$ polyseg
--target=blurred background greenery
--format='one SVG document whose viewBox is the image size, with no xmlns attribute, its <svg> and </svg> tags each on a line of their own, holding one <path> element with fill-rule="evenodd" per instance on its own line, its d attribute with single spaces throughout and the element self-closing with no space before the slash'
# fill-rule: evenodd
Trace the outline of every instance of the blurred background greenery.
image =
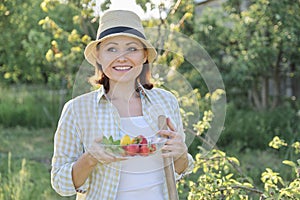
<svg viewBox="0 0 300 200">
<path fill-rule="evenodd" d="M 300 26 L 300 2 L 296 0 L 211 0 L 195 1 L 191 0 L 167 1 L 153 1 L 137 0 L 136 2 L 147 13 L 155 12 L 161 15 L 145 18 L 143 22 L 147 27 L 162 27 L 175 32 L 179 32 L 198 42 L 207 52 L 217 66 L 222 76 L 225 86 L 227 102 L 227 113 L 224 128 L 216 147 L 238 158 L 242 164 L 240 168 L 247 177 L 252 177 L 254 187 L 264 190 L 260 176 L 267 167 L 279 172 L 287 181 L 296 178 L 280 161 L 288 159 L 296 161 L 297 155 L 290 146 L 285 146 L 283 150 L 270 149 L 268 144 L 276 135 L 291 145 L 300 139 Z M 73 96 L 73 87 L 76 75 L 84 59 L 83 52 L 86 45 L 95 38 L 100 11 L 94 9 L 101 6 L 93 0 L 2 0 L 0 4 L 0 26 L 1 30 L 0 49 L 0 173 L 0 199 L 60 199 L 50 187 L 50 162 L 53 149 L 53 135 L 63 104 Z M 180 57 L 165 51 L 159 51 L 158 63 L 170 66 L 185 77 L 198 94 L 200 105 L 201 118 L 209 107 L 203 98 L 208 92 L 205 83 L 190 64 Z M 189 150 L 195 157 L 199 152 L 198 147 L 203 141 L 196 138 Z M 112 3 L 108 0 L 101 2 L 102 11 L 110 7 Z M 177 45 L 166 39 L 164 46 Z M 190 190 L 186 189 L 181 198 L 186 198 Z"/>
</svg>

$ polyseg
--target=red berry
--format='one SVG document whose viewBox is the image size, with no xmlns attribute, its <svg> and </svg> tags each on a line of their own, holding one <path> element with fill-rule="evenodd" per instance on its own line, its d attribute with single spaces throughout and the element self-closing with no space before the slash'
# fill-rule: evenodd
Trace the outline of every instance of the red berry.
<svg viewBox="0 0 300 200">
<path fill-rule="evenodd" d="M 135 144 L 147 144 L 148 142 L 146 138 L 142 135 L 139 135 L 134 138 L 133 139 L 132 143 Z"/>
<path fill-rule="evenodd" d="M 146 145 L 148 143 L 146 138 L 142 138 L 140 142 L 140 144 Z"/>
<path fill-rule="evenodd" d="M 150 151 L 150 150 L 147 145 L 141 145 L 140 150 L 139 151 L 140 155 L 144 156 L 148 156 Z"/>
<path fill-rule="evenodd" d="M 152 153 L 156 151 L 156 145 L 155 144 L 151 144 L 150 149 L 150 153 Z"/>
<path fill-rule="evenodd" d="M 131 144 L 126 147 L 126 151 L 128 155 L 132 156 L 136 155 L 139 151 L 139 145 L 135 144 Z"/>
</svg>

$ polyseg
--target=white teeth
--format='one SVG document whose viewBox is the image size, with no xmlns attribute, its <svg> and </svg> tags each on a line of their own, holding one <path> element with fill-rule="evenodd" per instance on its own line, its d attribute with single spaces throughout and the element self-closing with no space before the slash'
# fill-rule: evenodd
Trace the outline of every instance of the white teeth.
<svg viewBox="0 0 300 200">
<path fill-rule="evenodd" d="M 128 70 L 132 67 L 128 66 L 117 66 L 119 67 L 114 67 L 114 69 L 119 70 Z"/>
</svg>

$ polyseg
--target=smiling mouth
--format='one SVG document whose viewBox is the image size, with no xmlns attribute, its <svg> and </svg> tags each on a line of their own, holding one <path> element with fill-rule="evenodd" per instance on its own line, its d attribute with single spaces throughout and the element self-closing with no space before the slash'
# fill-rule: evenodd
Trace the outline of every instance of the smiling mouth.
<svg viewBox="0 0 300 200">
<path fill-rule="evenodd" d="M 116 66 L 112 68 L 118 71 L 127 71 L 133 68 L 131 67 L 133 66 Z"/>
</svg>

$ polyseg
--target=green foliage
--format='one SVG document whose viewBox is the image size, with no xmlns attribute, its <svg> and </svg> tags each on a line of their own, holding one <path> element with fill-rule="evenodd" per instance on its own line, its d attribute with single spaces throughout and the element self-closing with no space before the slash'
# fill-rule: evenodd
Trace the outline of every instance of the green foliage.
<svg viewBox="0 0 300 200">
<path fill-rule="evenodd" d="M 271 142 L 270 141 L 269 146 L 275 149 L 278 149 L 283 146 L 287 146 L 287 142 L 286 144 L 285 141 L 281 139 L 277 136 L 275 136 Z"/>
<path fill-rule="evenodd" d="M 202 119 L 203 120 L 198 121 L 198 123 L 196 124 L 194 124 L 194 129 L 196 130 L 196 134 L 197 136 L 201 136 L 204 132 L 210 128 L 211 128 L 210 122 L 211 122 L 213 118 L 213 114 L 210 110 L 208 111 L 204 111 L 204 115 Z"/>
<path fill-rule="evenodd" d="M 194 170 L 195 176 L 195 180 L 190 180 L 187 182 L 180 182 L 182 188 L 186 183 L 190 189 L 187 199 L 191 200 L 202 199 L 247 199 L 247 195 L 251 192 L 261 193 L 256 189 L 248 178 L 243 176 L 240 172 L 240 164 L 237 158 L 227 156 L 225 152 L 218 150 L 213 150 L 209 152 L 202 150 L 196 156 L 195 166 Z"/>
<path fill-rule="evenodd" d="M 50 161 L 53 150 L 53 130 L 49 129 L 28 129 L 19 127 L 15 128 L 8 128 L 8 129 L 1 127 L 0 134 L 1 139 L 0 144 L 0 200 L 21 200 L 44 199 L 50 200 L 67 199 L 76 199 L 73 197 L 61 197 L 50 187 Z"/>
<path fill-rule="evenodd" d="M 107 136 L 103 136 L 102 141 L 103 144 L 108 145 L 120 145 L 120 140 L 114 140 L 112 136 L 106 137 Z"/>
<path fill-rule="evenodd" d="M 0 88 L 1 94 L 7 94 L 0 97 L 0 124 L 5 127 L 25 126 L 33 128 L 42 127 L 49 127 L 54 126 L 57 122 L 63 104 L 67 99 L 67 95 L 65 91 L 53 90 L 49 90 L 45 87 L 28 87 L 20 86 L 18 87 Z"/>
<path fill-rule="evenodd" d="M 169 25 L 168 29 L 169 28 L 173 31 L 177 31 L 189 36 L 190 35 L 194 32 L 194 24 L 193 22 L 195 14 L 194 11 L 194 2 L 191 0 L 182 0 L 182 1 L 174 3 L 172 7 L 171 8 L 169 15 L 167 17 L 167 21 Z"/>
<path fill-rule="evenodd" d="M 282 96 L 281 86 L 285 79 L 290 79 L 293 85 L 297 84 L 299 77 L 298 69 L 294 67 L 299 63 L 299 47 L 300 43 L 299 38 L 299 23 L 296 23 L 300 18 L 299 12 L 300 4 L 289 0 L 279 1 L 256 0 L 250 2 L 249 9 L 241 10 L 241 1 L 232 0 L 225 3 L 223 9 L 206 9 L 198 20 L 195 21 L 195 30 L 193 37 L 202 44 L 212 57 L 223 74 L 228 96 L 231 100 L 238 104 L 245 106 L 243 102 L 247 102 L 248 104 L 260 109 L 265 108 L 269 108 L 278 106 Z M 270 89 L 268 85 L 270 80 L 273 81 L 273 94 L 271 98 L 269 91 Z M 298 93 L 295 88 L 293 94 Z"/>
<path fill-rule="evenodd" d="M 16 172 L 12 170 L 11 161 L 12 163 L 11 157 L 11 153 L 9 153 L 8 156 L 8 164 L 7 169 L 6 176 L 2 176 L 1 172 L 0 175 L 0 199 L 29 199 L 34 197 L 29 195 L 32 195 L 32 191 L 34 186 L 31 182 L 30 179 L 30 174 L 29 174 L 27 169 L 26 168 L 26 161 L 24 158 L 22 161 L 20 170 Z"/>
<path fill-rule="evenodd" d="M 274 172 L 271 168 L 266 168 L 266 171 L 261 174 L 261 181 L 263 185 L 263 188 L 257 188 L 250 177 L 245 176 L 240 166 L 240 162 L 237 158 L 229 156 L 224 152 L 216 149 L 208 152 L 200 148 L 200 152 L 195 157 L 195 167 L 192 175 L 185 180 L 183 180 L 178 183 L 178 187 L 182 198 L 191 200 L 195 199 L 275 199 L 299 199 L 300 195 L 299 187 L 300 185 L 300 160 L 297 160 L 298 164 L 289 160 L 284 160 L 282 163 L 291 167 L 290 173 L 294 174 L 292 178 L 284 180 L 278 172 Z M 188 196 L 184 191 L 188 190 Z"/>
<path fill-rule="evenodd" d="M 89 1 L 71 1 L 65 2 L 53 0 L 37 1 L 33 0 L 27 1 L 11 0 L 13 1 L 5 1 L 0 3 L 0 15 L 1 19 L 0 26 L 3 32 L 0 44 L 0 81 L 4 83 L 46 83 L 55 88 L 63 88 L 70 87 L 74 80 L 74 76 L 83 60 L 83 49 L 90 40 L 90 35 L 95 35 L 95 29 L 93 25 L 90 21 L 94 12 L 91 7 L 86 5 L 95 5 Z"/>
<path fill-rule="evenodd" d="M 300 160 L 297 160 L 298 164 L 295 161 L 299 152 L 299 143 L 297 134 L 300 130 L 298 125 L 289 125 L 288 129 L 283 125 L 292 121 L 298 121 L 298 115 L 289 105 L 285 105 L 280 111 L 276 110 L 277 114 L 264 112 L 267 116 L 263 116 L 255 120 L 255 124 L 249 124 L 248 126 L 256 138 L 258 130 L 252 130 L 257 124 L 262 121 L 261 128 L 268 128 L 270 133 L 274 132 L 294 142 L 290 145 L 276 135 L 272 141 L 272 137 L 268 140 L 267 137 L 262 139 L 261 137 L 256 140 L 242 137 L 251 136 L 250 134 L 243 136 L 239 139 L 243 140 L 245 145 L 250 145 L 237 150 L 242 152 L 242 154 L 250 149 L 255 149 L 259 140 L 269 141 L 269 146 L 278 149 L 282 147 L 288 147 L 284 154 L 280 153 L 281 157 L 284 157 L 282 164 L 292 167 L 292 170 L 284 170 L 283 176 L 274 170 L 282 170 L 282 166 L 274 165 L 266 159 L 274 161 L 274 153 L 269 155 L 261 152 L 255 157 L 253 161 L 254 169 L 261 168 L 268 165 L 274 169 L 266 167 L 265 171 L 257 171 L 261 176 L 251 173 L 252 169 L 247 172 L 248 166 L 244 167 L 236 157 L 229 156 L 223 151 L 215 149 L 208 151 L 201 147 L 201 142 L 198 146 L 199 150 L 194 157 L 196 158 L 193 174 L 178 183 L 178 189 L 181 198 L 186 199 L 246 199 L 298 199 L 300 194 L 299 187 L 299 178 Z M 210 122 L 213 118 L 213 114 L 206 110 L 203 118 L 194 125 L 195 129 L 194 135 L 196 136 L 195 141 L 199 139 L 203 142 L 207 142 L 202 136 L 210 126 Z M 249 120 L 258 115 L 250 112 L 251 116 L 246 116 L 239 115 L 236 119 L 241 119 L 245 118 L 245 124 L 249 122 Z M 274 123 L 271 119 L 270 127 L 266 126 L 266 121 L 270 120 L 270 116 L 274 117 Z M 280 130 L 289 130 L 291 134 L 280 134 Z M 214 99 L 213 97 L 222 94 L 222 92 L 216 92 L 216 95 L 213 94 L 207 95 Z M 245 132 L 245 125 L 239 124 L 241 127 L 240 133 Z M 224 146 L 233 146 L 233 148 L 240 148 L 232 143 L 228 143 Z M 229 140 L 238 143 L 234 137 L 228 137 Z M 190 148 L 192 153 L 195 153 L 195 148 Z M 292 120 L 287 119 L 288 114 L 291 116 Z M 233 121 L 236 129 L 237 121 Z M 268 145 L 261 143 L 262 147 Z M 262 162 L 257 158 L 262 157 Z M 239 110 L 233 109 L 234 113 Z M 261 133 L 262 137 L 267 134 Z M 243 115 L 248 112 L 243 111 Z M 284 127 L 275 127 L 282 125 Z M 249 151 L 253 154 L 253 150 Z M 279 116 L 283 117 L 281 120 Z M 258 181 L 260 177 L 261 182 Z"/>
<path fill-rule="evenodd" d="M 111 3 L 110 4 L 110 0 L 104 0 L 104 1 L 101 5 L 101 10 L 107 10 L 109 7 Z"/>
<path fill-rule="evenodd" d="M 289 104 L 283 105 L 277 109 L 261 112 L 254 111 L 251 109 L 239 109 L 230 103 L 227 108 L 227 111 L 224 131 L 222 133 L 218 144 L 222 147 L 230 146 L 234 145 L 235 149 L 238 151 L 242 151 L 248 148 L 253 149 L 266 149 L 269 140 L 270 142 L 274 136 L 282 137 L 286 141 L 293 141 L 297 139 L 297 134 L 300 130 L 299 123 L 300 119 L 297 113 L 297 109 L 292 108 Z"/>
<path fill-rule="evenodd" d="M 41 1 L 31 0 L 27 1 L 15 0 L 5 0 L 0 2 L 0 27 L 2 32 L 1 36 L 0 45 L 0 81 L 6 83 L 18 82 L 17 83 L 43 82 L 45 79 L 44 73 L 48 70 L 44 65 L 44 57 L 49 39 L 42 31 L 38 24 L 38 20 L 44 16 L 43 12 L 37 8 L 38 8 Z M 34 11 L 32 13 L 32 6 Z"/>
<path fill-rule="evenodd" d="M 269 168 L 267 168 L 265 172 L 263 172 L 261 176 L 261 180 L 264 184 L 264 192 L 266 196 L 270 198 L 283 199 L 299 199 L 300 197 L 300 159 L 298 158 L 299 159 L 295 162 L 290 160 L 284 160 L 282 163 L 292 168 L 291 172 L 293 175 L 293 177 L 292 181 L 284 181 L 280 174 L 276 172 Z M 269 145 L 274 148 L 277 149 L 281 148 L 283 146 L 287 146 L 288 144 L 278 137 L 274 137 L 272 141 L 271 141 Z M 294 153 L 297 154 L 299 153 L 297 147 L 297 143 L 298 145 L 299 141 L 296 141 L 290 146 L 296 149 L 295 150 Z"/>
<path fill-rule="evenodd" d="M 85 3 L 79 6 L 79 7 L 74 3 L 69 2 L 68 4 L 62 3 L 58 1 L 45 1 L 41 4 L 41 8 L 48 14 L 45 18 L 40 20 L 39 24 L 51 39 L 51 43 L 49 43 L 49 48 L 45 54 L 45 58 L 49 66 L 51 66 L 51 70 L 49 70 L 47 75 L 49 84 L 54 88 L 70 88 L 73 84 L 77 70 L 78 71 L 79 67 L 84 59 L 83 55 L 83 51 L 86 45 L 90 42 L 91 38 L 88 31 L 88 25 L 92 25 L 87 21 L 92 13 L 91 8 L 84 8 Z M 95 32 L 93 26 L 91 31 Z"/>
<path fill-rule="evenodd" d="M 145 11 L 147 2 L 151 8 L 158 7 L 161 13 L 167 13 L 166 18 L 158 19 L 150 19 L 143 23 L 149 27 L 156 26 L 162 27 L 172 31 L 177 31 L 191 37 L 200 43 L 208 52 L 221 71 L 227 88 L 227 96 L 236 104 L 243 106 L 254 106 L 258 108 L 265 108 L 277 106 L 282 99 L 279 95 L 283 93 L 281 86 L 286 79 L 291 79 L 293 91 L 297 90 L 297 81 L 300 77 L 297 65 L 299 61 L 299 13 L 299 3 L 287 0 L 279 1 L 272 1 L 260 0 L 250 1 L 248 9 L 241 9 L 242 1 L 236 0 L 227 1 L 223 9 L 205 9 L 200 17 L 196 17 L 195 6 L 192 0 L 174 1 L 169 9 L 163 1 L 159 6 L 149 2 L 141 0 L 139 2 Z M 95 1 L 88 0 L 74 1 L 70 0 L 66 1 L 53 0 L 35 1 L 5 0 L 0 3 L 0 25 L 2 32 L 2 39 L 0 43 L 0 81 L 6 83 L 47 83 L 56 88 L 72 87 L 75 74 L 83 60 L 83 50 L 85 46 L 96 34 L 98 16 L 94 12 Z M 181 57 L 159 49 L 160 55 L 157 62 L 173 67 L 185 76 L 194 88 L 198 88 L 201 92 L 206 93 L 205 82 L 194 74 L 197 74 L 190 64 Z M 171 40 L 157 43 L 164 44 L 164 48 L 177 46 Z M 272 89 L 267 86 L 268 81 L 274 82 Z M 105 0 L 102 9 L 106 9 L 109 2 Z M 275 92 L 272 97 L 267 93 L 270 89 Z M 183 51 L 178 48 L 178 53 Z"/>
</svg>

